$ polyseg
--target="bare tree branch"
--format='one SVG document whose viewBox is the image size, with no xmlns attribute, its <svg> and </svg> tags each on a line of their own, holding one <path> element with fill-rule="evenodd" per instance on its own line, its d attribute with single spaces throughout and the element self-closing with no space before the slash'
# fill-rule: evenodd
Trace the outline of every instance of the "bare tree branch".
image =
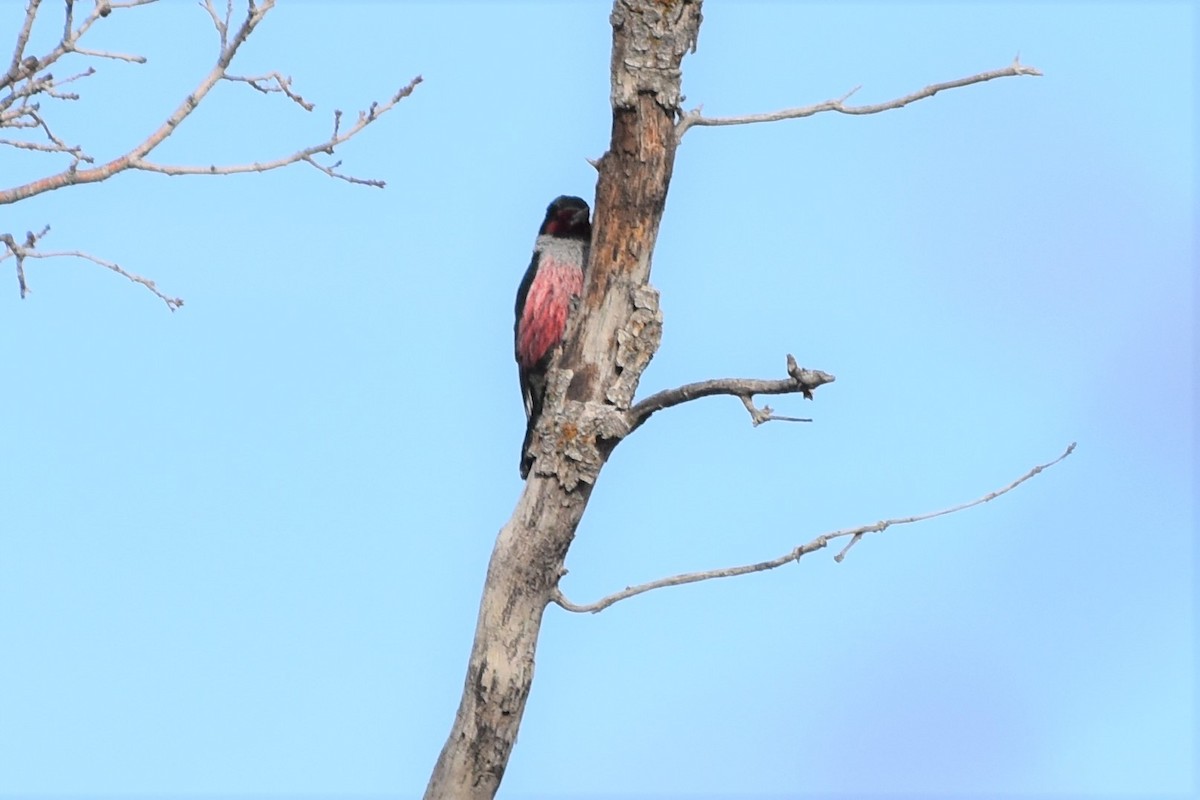
<svg viewBox="0 0 1200 800">
<path fill-rule="evenodd" d="M 228 24 L 232 16 L 232 0 L 228 0 L 226 12 L 224 19 L 219 16 L 211 0 L 205 0 L 201 4 L 202 8 L 208 13 L 220 38 L 220 44 L 223 49 L 227 43 Z"/>
<path fill-rule="evenodd" d="M 172 134 L 202 101 L 215 84 L 226 76 L 226 70 L 238 50 L 261 20 L 274 6 L 275 0 L 267 0 L 258 4 L 250 3 L 244 23 L 222 48 L 216 63 L 205 77 L 158 129 L 123 155 L 98 167 L 82 170 L 71 167 L 56 174 L 23 185 L 0 191 L 0 205 L 12 203 L 65 186 L 103 181 L 124 170 L 135 169 L 172 175 L 223 175 L 277 169 L 303 160 L 319 152 L 332 153 L 335 147 L 351 138 L 407 97 L 422 80 L 419 75 L 400 89 L 385 103 L 373 103 L 367 111 L 361 112 L 355 125 L 346 132 L 336 132 L 329 139 L 272 161 L 251 164 L 220 166 L 164 165 L 148 161 L 146 157 L 163 141 Z M 278 89 L 294 99 L 299 97 L 282 85 Z M 212 17 L 216 15 L 209 2 L 206 7 Z M 382 182 L 360 181 L 372 185 L 382 185 Z"/>
<path fill-rule="evenodd" d="M 46 225 L 39 233 L 28 232 L 23 243 L 17 243 L 14 237 L 7 233 L 0 233 L 0 243 L 5 244 L 6 252 L 0 255 L 0 263 L 10 258 L 15 259 L 19 290 L 22 299 L 28 294 L 29 290 L 24 273 L 24 259 L 77 258 L 95 263 L 145 287 L 164 302 L 172 312 L 183 305 L 183 299 L 168 296 L 158 289 L 155 282 L 140 275 L 127 271 L 118 264 L 78 250 L 50 251 L 37 250 L 36 247 L 40 240 L 50 232 L 50 226 Z"/>
<path fill-rule="evenodd" d="M 157 288 L 155 281 L 130 272 L 113 262 L 76 250 L 71 251 L 29 252 L 25 257 L 43 259 L 68 257 L 86 260 L 104 267 L 126 278 L 131 281 L 142 285 L 163 301 L 172 312 L 183 305 L 184 301 L 180 298 L 167 296 Z"/>
<path fill-rule="evenodd" d="M 224 73 L 241 45 L 274 4 L 274 0 L 268 0 L 261 6 L 250 6 L 243 24 L 230 43 L 222 48 L 216 63 L 200 83 L 184 100 L 159 128 L 125 154 L 97 168 L 85 170 L 68 169 L 51 176 L 20 186 L 0 191 L 0 204 L 12 203 L 69 185 L 91 183 L 105 180 L 120 172 L 133 167 L 171 135 L 202 101 Z"/>
<path fill-rule="evenodd" d="M 16 41 L 9 69 L 6 74 L 0 76 L 0 91 L 5 89 L 24 79 L 31 78 L 34 72 L 47 69 L 67 53 L 81 52 L 78 42 L 99 19 L 108 17 L 114 9 L 126 9 L 150 4 L 158 0 L 130 0 L 114 3 L 107 0 L 96 0 L 92 11 L 78 27 L 74 27 L 74 0 L 67 0 L 65 7 L 63 34 L 54 48 L 41 57 L 26 56 L 25 51 L 33 24 L 38 14 L 41 0 L 31 0 L 27 6 L 25 19 Z M 35 94 L 26 86 L 0 98 L 0 111 L 7 109 L 15 100 Z M 81 51 L 100 57 L 122 57 L 104 52 Z M 43 76 L 42 81 L 52 80 L 52 76 Z M 143 59 L 139 56 L 130 56 L 129 60 Z"/>
<path fill-rule="evenodd" d="M 123 154 L 97 167 L 80 168 L 95 161 L 81 146 L 68 144 L 54 134 L 35 100 L 39 94 L 62 100 L 79 99 L 77 94 L 60 91 L 62 86 L 95 73 L 94 67 L 61 80 L 47 70 L 68 52 L 90 57 L 145 63 L 144 56 L 83 48 L 79 41 L 98 20 L 109 16 L 113 10 L 146 5 L 157 0 L 95 1 L 93 10 L 76 26 L 74 0 L 66 0 L 62 36 L 58 44 L 42 58 L 24 55 L 42 0 L 30 0 L 7 73 L 0 75 L 0 127 L 41 134 L 45 141 L 17 138 L 0 138 L 0 145 L 40 153 L 62 153 L 71 157 L 71 163 L 59 172 L 19 186 L 0 190 L 0 205 L 11 204 L 64 186 L 100 182 L 128 169 L 171 175 L 225 175 L 272 170 L 303 162 L 334 178 L 355 184 L 383 188 L 385 181 L 353 177 L 338 171 L 341 161 L 328 165 L 317 162 L 315 155 L 335 153 L 335 149 L 362 131 L 410 94 L 423 79 L 418 75 L 385 102 L 373 102 L 346 131 L 341 128 L 342 111 L 334 111 L 333 133 L 323 141 L 270 160 L 231 165 L 172 165 L 153 162 L 147 157 L 184 122 L 220 80 L 245 83 L 263 94 L 281 93 L 308 112 L 315 107 L 292 88 L 292 79 L 275 70 L 254 76 L 229 75 L 230 63 L 261 20 L 273 9 L 277 0 L 246 0 L 246 14 L 239 27 L 233 27 L 233 0 L 226 0 L 223 15 L 210 0 L 199 3 L 211 20 L 221 42 L 217 60 L 206 75 L 159 127 Z M 22 297 L 28 293 L 23 266 L 27 258 L 74 257 L 91 261 L 148 287 L 174 311 L 183 301 L 160 293 L 152 281 L 125 270 L 116 263 L 78 251 L 37 252 L 36 239 L 21 246 L 11 234 L 5 234 L 6 251 L 0 259 L 14 258 Z"/>
<path fill-rule="evenodd" d="M 18 33 L 10 66 L 6 75 L 0 79 L 0 89 L 6 88 L 19 78 L 22 72 L 22 66 L 24 58 L 24 51 L 28 42 L 41 0 L 29 0 L 26 11 L 26 15 L 21 28 Z M 70 9 L 70 2 L 67 8 Z"/>
<path fill-rule="evenodd" d="M 834 557 L 839 563 L 845 556 L 846 552 L 866 534 L 880 532 L 894 525 L 910 524 L 961 511 L 987 502 L 1009 492 L 1046 469 L 1062 461 L 1076 449 L 1076 443 L 1071 443 L 1062 454 L 1053 460 L 1035 467 L 1003 488 L 991 492 L 979 498 L 943 510 L 906 517 L 889 519 L 872 524 L 823 534 L 777 558 L 748 565 L 679 574 L 631 587 L 607 596 L 596 602 L 584 605 L 572 603 L 556 588 L 553 601 L 565 610 L 576 613 L 597 613 L 622 600 L 656 589 L 770 570 L 797 561 L 803 556 L 826 547 L 831 540 L 849 536 L 852 540 Z"/>
<path fill-rule="evenodd" d="M 64 21 L 62 39 L 69 40 L 72 34 L 74 15 L 74 0 L 66 0 L 65 7 Z"/>
<path fill-rule="evenodd" d="M 189 175 L 226 175 L 274 170 L 302 161 L 309 163 L 327 174 L 353 183 L 381 188 L 386 185 L 383 180 L 353 178 L 333 171 L 341 162 L 328 167 L 319 164 L 311 157 L 319 153 L 332 154 L 337 146 L 352 138 L 410 94 L 423 79 L 418 75 L 385 103 L 373 103 L 368 111 L 359 112 L 358 121 L 346 131 L 340 131 L 340 111 L 336 113 L 334 133 L 325 141 L 299 150 L 291 154 L 271 161 L 237 165 L 207 166 L 158 164 L 141 158 L 132 159 L 128 168 L 174 176 Z M 0 191 L 0 204 L 4 201 Z"/>
<path fill-rule="evenodd" d="M 1043 74 L 1039 69 L 1021 64 L 1018 56 L 1009 66 L 959 79 L 930 85 L 906 96 L 878 104 L 859 106 L 848 106 L 844 104 L 860 87 L 856 87 L 841 97 L 813 105 L 765 113 L 728 117 L 703 117 L 701 107 L 686 112 L 677 124 L 676 135 L 680 139 L 691 126 L 719 126 L 749 124 L 800 118 L 830 111 L 851 115 L 873 114 L 900 108 L 919 100 L 931 97 L 941 91 L 989 81 L 998 78 L 1020 76 L 1039 76 Z"/>
<path fill-rule="evenodd" d="M 700 398 L 718 395 L 731 395 L 741 399 L 749 412 L 755 426 L 768 421 L 812 421 L 800 418 L 775 416 L 769 406 L 759 409 L 755 407 L 752 400 L 755 395 L 774 395 L 798 393 L 811 400 L 815 389 L 835 380 L 834 376 L 822 371 L 800 368 L 792 354 L 787 354 L 788 379 L 774 380 L 734 378 L 705 380 L 658 392 L 634 405 L 626 414 L 630 432 L 639 427 L 652 415 L 658 411 Z"/>
</svg>

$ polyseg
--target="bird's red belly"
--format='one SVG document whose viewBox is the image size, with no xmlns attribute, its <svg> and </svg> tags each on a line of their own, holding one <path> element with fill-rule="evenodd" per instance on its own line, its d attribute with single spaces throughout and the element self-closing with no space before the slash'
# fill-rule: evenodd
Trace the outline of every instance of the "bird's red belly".
<svg viewBox="0 0 1200 800">
<path fill-rule="evenodd" d="M 526 369 L 533 367 L 562 337 L 570 307 L 571 297 L 581 295 L 583 281 L 582 270 L 576 266 L 554 261 L 550 261 L 541 265 L 530 286 L 518 328 L 516 353 L 519 364 Z"/>
</svg>

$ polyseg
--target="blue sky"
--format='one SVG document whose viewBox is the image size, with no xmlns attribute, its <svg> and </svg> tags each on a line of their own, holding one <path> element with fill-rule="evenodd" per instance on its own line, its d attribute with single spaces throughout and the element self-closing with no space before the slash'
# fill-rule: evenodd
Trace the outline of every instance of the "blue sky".
<svg viewBox="0 0 1200 800">
<path fill-rule="evenodd" d="M 509 798 L 811 795 L 1187 796 L 1196 789 L 1195 598 L 1195 10 L 1187 4 L 711 3 L 683 84 L 689 103 L 721 116 L 819 102 L 858 86 L 864 104 L 1022 59 L 1047 74 L 957 90 L 893 113 L 689 131 L 680 150 L 652 273 L 665 313 L 664 341 L 641 392 L 713 376 L 782 377 L 785 352 L 838 377 L 811 402 L 779 397 L 772 406 L 815 422 L 752 428 L 738 401 L 719 397 L 660 414 L 618 449 L 602 476 L 570 556 L 563 590 L 578 603 L 661 575 L 772 558 L 824 531 L 945 507 L 999 487 L 1078 440 L 1072 458 L 984 508 L 867 538 L 839 565 L 825 552 L 771 573 L 650 593 L 589 617 L 547 610 L 532 697 L 501 793 Z M 5 207 L 0 230 L 52 229 L 46 248 L 82 248 L 151 277 L 188 304 L 174 315 L 149 293 L 94 265 L 65 261 L 30 264 L 31 296 L 21 302 L 8 261 L 0 301 L 7 420 L 0 441 L 0 795 L 420 795 L 456 709 L 490 545 L 522 488 L 515 466 L 524 423 L 511 350 L 512 299 L 546 203 L 560 192 L 590 196 L 608 135 L 608 3 L 303 3 L 272 11 L 233 68 L 240 74 L 280 69 L 318 109 L 313 115 L 240 86 L 222 85 L 162 149 L 161 161 L 204 163 L 274 158 L 326 136 L 331 109 L 358 110 L 422 73 L 419 90 L 340 153 L 350 173 L 388 180 L 383 192 L 331 180 L 309 168 L 216 179 L 129 174 Z M 206 15 L 192 3 L 173 3 L 109 17 L 90 45 L 147 54 L 145 67 L 103 62 L 76 105 L 50 112 L 60 135 L 111 158 L 152 130 L 210 67 L 217 44 Z M 5 187 L 63 166 L 50 157 L 0 150 Z M 0 31 L 13 31 L 22 6 L 0 7 Z"/>
</svg>

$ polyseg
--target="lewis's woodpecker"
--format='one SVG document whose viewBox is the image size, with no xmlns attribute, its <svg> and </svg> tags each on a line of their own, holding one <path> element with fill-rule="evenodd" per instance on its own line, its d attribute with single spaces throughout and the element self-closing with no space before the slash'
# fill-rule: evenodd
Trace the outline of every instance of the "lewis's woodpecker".
<svg viewBox="0 0 1200 800">
<path fill-rule="evenodd" d="M 533 431 L 541 414 L 546 386 L 546 372 L 551 353 L 563 336 L 572 299 L 582 293 L 584 268 L 587 262 L 591 233 L 589 205 L 580 197 L 560 196 L 550 203 L 537 237 L 531 262 L 519 285 L 515 306 L 515 353 L 527 420 L 527 427 L 521 452 L 520 473 L 523 480 L 527 476 L 533 460 L 528 451 Z"/>
</svg>

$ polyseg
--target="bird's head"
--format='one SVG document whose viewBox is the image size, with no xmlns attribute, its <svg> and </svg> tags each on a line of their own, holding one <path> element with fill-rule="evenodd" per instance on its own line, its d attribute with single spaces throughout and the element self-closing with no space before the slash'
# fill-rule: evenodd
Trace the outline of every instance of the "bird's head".
<svg viewBox="0 0 1200 800">
<path fill-rule="evenodd" d="M 567 238 L 591 239 L 590 208 L 584 200 L 577 196 L 558 196 L 548 207 L 545 219 L 538 234 Z"/>
</svg>

